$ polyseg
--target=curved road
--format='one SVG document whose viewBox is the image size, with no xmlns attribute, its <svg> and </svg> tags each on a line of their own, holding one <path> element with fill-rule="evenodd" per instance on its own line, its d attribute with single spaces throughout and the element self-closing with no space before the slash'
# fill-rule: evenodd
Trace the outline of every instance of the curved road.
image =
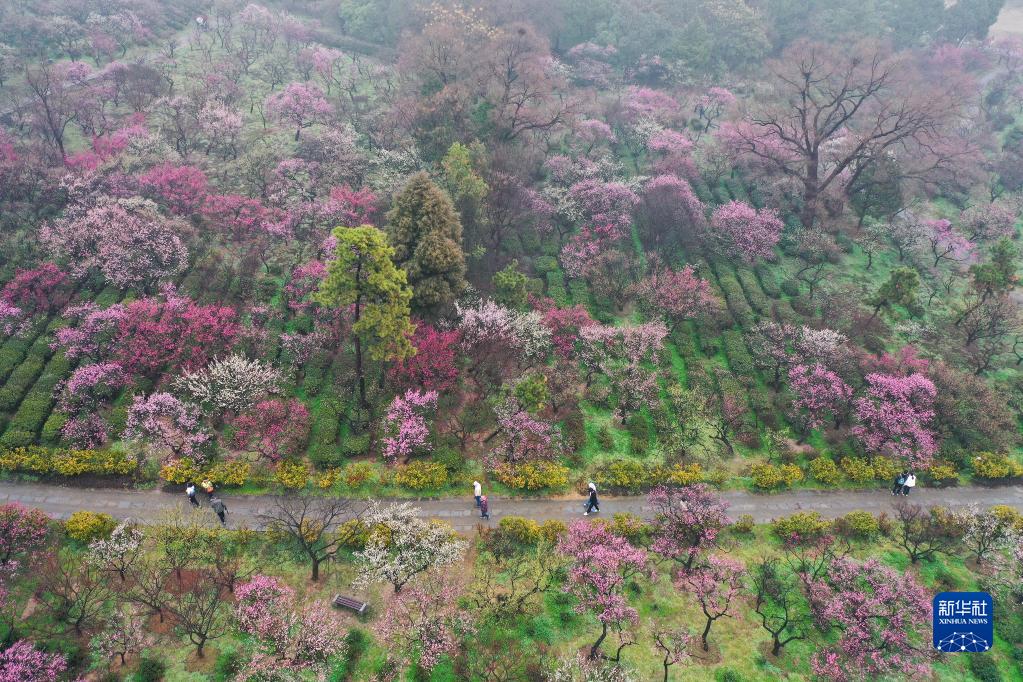
<svg viewBox="0 0 1023 682">
<path fill-rule="evenodd" d="M 148 491 L 74 488 L 40 484 L 0 482 L 0 503 L 17 502 L 40 509 L 54 517 L 64 519 L 74 511 L 85 510 L 109 513 L 116 518 L 133 518 L 143 522 L 152 521 L 166 508 L 188 505 L 184 493 L 176 494 L 156 490 Z M 773 494 L 755 494 L 742 491 L 726 491 L 720 494 L 730 505 L 729 513 L 734 518 L 748 513 L 759 523 L 800 511 L 816 511 L 826 518 L 835 518 L 857 509 L 877 513 L 890 510 L 895 499 L 886 488 L 874 490 L 852 491 L 822 491 L 802 490 Z M 983 507 L 999 504 L 1010 505 L 1023 512 L 1023 486 L 981 487 L 971 486 L 940 489 L 916 489 L 908 500 L 927 505 L 941 504 L 955 509 L 975 503 Z M 575 499 L 546 499 L 540 498 L 490 499 L 491 524 L 495 524 L 504 516 L 521 516 L 537 520 L 558 519 L 565 521 L 582 517 L 582 497 Z M 463 500 L 454 498 L 411 500 L 425 516 L 446 521 L 462 532 L 470 532 L 480 521 L 468 494 Z M 272 505 L 272 496 L 232 495 L 228 492 L 221 496 L 228 508 L 228 526 L 258 528 L 258 515 Z M 644 497 L 605 497 L 601 498 L 602 516 L 608 517 L 617 512 L 628 512 L 647 518 L 651 513 Z"/>
</svg>

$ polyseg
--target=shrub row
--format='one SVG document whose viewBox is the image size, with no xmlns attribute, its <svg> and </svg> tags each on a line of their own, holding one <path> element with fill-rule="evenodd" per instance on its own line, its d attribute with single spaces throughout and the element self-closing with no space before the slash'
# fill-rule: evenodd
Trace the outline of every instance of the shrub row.
<svg viewBox="0 0 1023 682">
<path fill-rule="evenodd" d="M 855 457 L 843 457 L 838 465 L 851 481 L 855 483 L 867 483 L 873 481 L 892 481 L 903 467 L 896 461 L 886 457 L 876 457 L 870 459 Z"/>
<path fill-rule="evenodd" d="M 756 276 L 764 293 L 772 299 L 776 299 L 780 298 L 782 293 L 772 269 L 763 264 L 758 264 L 755 269 Z"/>
<path fill-rule="evenodd" d="M 160 477 L 169 482 L 179 484 L 208 480 L 218 485 L 225 486 L 240 486 L 249 481 L 251 474 L 251 467 L 249 463 L 237 461 L 229 462 L 219 462 L 211 465 L 199 466 L 191 458 L 181 458 L 162 467 L 160 471 Z"/>
<path fill-rule="evenodd" d="M 715 264 L 719 285 L 725 297 L 727 306 L 733 318 L 738 325 L 744 328 L 752 326 L 755 321 L 755 315 L 746 298 L 739 283 L 731 269 L 721 264 Z"/>
<path fill-rule="evenodd" d="M 773 490 L 783 488 L 788 488 L 804 480 L 804 475 L 801 469 L 795 464 L 785 464 L 778 466 L 768 463 L 759 463 L 751 465 L 751 474 L 755 488 L 762 490 Z"/>
<path fill-rule="evenodd" d="M 43 475 L 52 475 L 73 476 L 85 474 L 114 475 L 128 475 L 137 471 L 139 462 L 135 455 L 123 451 L 105 450 L 88 450 L 54 449 L 35 446 L 0 451 L 0 471 L 22 472 Z"/>
<path fill-rule="evenodd" d="M 303 489 L 308 485 L 310 474 L 309 468 L 305 462 L 293 460 L 283 460 L 277 463 L 274 474 L 274 480 L 279 484 L 286 488 L 297 490 Z"/>
<path fill-rule="evenodd" d="M 744 340 L 742 333 L 736 330 L 727 330 L 722 333 L 723 348 L 728 360 L 729 366 L 733 373 L 739 376 L 752 377 L 755 371 L 753 359 L 749 352 Z"/>
<path fill-rule="evenodd" d="M 782 541 L 812 541 L 830 533 L 852 540 L 871 540 L 890 530 L 890 523 L 884 515 L 878 517 L 866 511 L 854 511 L 832 521 L 825 520 L 816 512 L 800 512 L 771 521 L 772 532 Z"/>
<path fill-rule="evenodd" d="M 698 463 L 686 465 L 678 464 L 669 467 L 661 464 L 648 464 L 634 460 L 620 459 L 602 464 L 593 474 L 593 479 L 601 488 L 623 492 L 638 492 L 662 484 L 687 485 L 710 479 Z"/>
<path fill-rule="evenodd" d="M 555 490 L 565 488 L 568 484 L 569 468 L 554 462 L 536 461 L 538 462 L 528 462 L 514 467 L 505 465 L 496 467 L 493 473 L 496 479 L 505 485 L 514 489 L 534 491 L 539 490 Z"/>
<path fill-rule="evenodd" d="M 400 486 L 413 490 L 432 490 L 444 487 L 449 481 L 447 468 L 438 461 L 418 460 L 398 468 L 394 475 L 394 482 Z"/>
<path fill-rule="evenodd" d="M 560 307 L 567 307 L 571 305 L 571 302 L 568 291 L 565 286 L 564 275 L 560 270 L 546 272 L 547 294 Z"/>
<path fill-rule="evenodd" d="M 49 415 L 54 402 L 54 393 L 57 383 L 67 377 L 71 370 L 73 364 L 65 358 L 62 352 L 52 358 L 35 384 L 24 398 L 7 426 L 7 430 L 0 440 L 0 445 L 7 447 L 21 447 L 33 444 Z"/>
<path fill-rule="evenodd" d="M 973 464 L 974 473 L 978 477 L 991 480 L 1019 477 L 1023 475 L 1023 465 L 1012 459 L 1006 454 L 1002 453 L 982 452 L 975 457 Z"/>
<path fill-rule="evenodd" d="M 27 353 L 33 342 L 31 338 L 26 336 L 12 336 L 0 348 L 0 382 L 5 382 L 10 375 L 24 360 Z"/>
<path fill-rule="evenodd" d="M 751 270 L 744 268 L 739 268 L 736 273 L 741 286 L 749 303 L 759 316 L 764 317 L 769 316 L 771 312 L 771 303 L 760 287 L 759 283 L 756 276 Z"/>
<path fill-rule="evenodd" d="M 0 392 L 0 412 L 10 412 L 18 405 L 26 391 L 33 385 L 45 367 L 50 351 L 44 337 L 40 337 L 32 346 L 22 362 L 11 373 Z"/>
</svg>

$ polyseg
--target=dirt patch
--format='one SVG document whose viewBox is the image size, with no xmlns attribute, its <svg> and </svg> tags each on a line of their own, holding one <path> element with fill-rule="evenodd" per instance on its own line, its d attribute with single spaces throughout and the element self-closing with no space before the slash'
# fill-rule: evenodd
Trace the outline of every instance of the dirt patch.
<svg viewBox="0 0 1023 682">
<path fill-rule="evenodd" d="M 723 659 L 720 647 L 708 636 L 709 642 L 708 651 L 703 651 L 701 640 L 695 640 L 691 652 L 692 658 L 697 664 L 707 666 L 716 665 L 722 662 Z"/>
<path fill-rule="evenodd" d="M 185 662 L 185 669 L 190 672 L 210 673 L 215 666 L 220 650 L 208 645 L 204 648 L 204 656 L 200 659 L 194 650 L 189 655 Z"/>
</svg>

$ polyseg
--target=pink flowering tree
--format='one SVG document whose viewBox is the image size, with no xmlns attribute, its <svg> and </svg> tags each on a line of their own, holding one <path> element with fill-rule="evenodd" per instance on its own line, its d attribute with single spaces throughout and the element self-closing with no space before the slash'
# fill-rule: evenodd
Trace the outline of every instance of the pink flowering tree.
<svg viewBox="0 0 1023 682">
<path fill-rule="evenodd" d="M 674 174 L 661 174 L 651 179 L 645 184 L 643 202 L 640 208 L 640 226 L 645 245 L 649 248 L 681 244 L 694 246 L 706 227 L 706 219 L 705 208 L 686 180 Z"/>
<path fill-rule="evenodd" d="M 24 333 L 31 327 L 31 322 L 27 315 L 22 309 L 3 300 L 0 300 L 0 335 L 5 337 L 19 335 Z"/>
<path fill-rule="evenodd" d="M 475 626 L 470 613 L 458 605 L 461 589 L 451 578 L 436 576 L 402 591 L 389 601 L 381 623 L 381 634 L 388 647 L 403 664 L 407 665 L 413 660 L 417 660 L 420 667 L 427 671 L 432 670 L 444 656 L 453 656 L 457 653 L 459 640 L 474 633 Z"/>
<path fill-rule="evenodd" d="M 699 318 L 710 315 L 720 308 L 720 301 L 714 294 L 708 281 L 697 276 L 691 265 L 687 265 L 677 271 L 667 268 L 656 268 L 649 276 L 637 284 L 635 289 L 646 307 L 663 318 L 673 332 L 685 321 Z"/>
<path fill-rule="evenodd" d="M 0 302 L 16 307 L 25 314 L 32 315 L 61 308 L 67 303 L 71 293 L 70 282 L 66 273 L 52 263 L 47 262 L 35 268 L 29 269 L 18 269 L 14 277 L 0 290 Z"/>
<path fill-rule="evenodd" d="M 839 426 L 852 397 L 852 389 L 837 374 L 818 363 L 810 365 L 798 364 L 789 369 L 789 384 L 796 397 L 792 404 L 792 416 L 798 419 L 802 426 L 802 437 L 805 438 L 812 430 L 820 427 L 830 414 L 834 417 L 836 428 Z"/>
<path fill-rule="evenodd" d="M 639 196 L 623 183 L 617 182 L 605 182 L 591 178 L 576 183 L 570 187 L 568 195 L 570 200 L 576 204 L 585 224 L 599 236 L 612 240 L 619 239 L 627 234 L 632 218 L 632 211 L 640 200 Z"/>
<path fill-rule="evenodd" d="M 662 347 L 668 330 L 661 321 L 637 325 L 614 327 L 594 324 L 581 328 L 579 355 L 586 372 L 586 384 L 588 388 L 597 376 L 605 376 L 609 390 L 608 398 L 615 406 L 616 413 L 624 422 L 629 415 L 654 401 L 657 393 L 657 373 L 648 366 Z"/>
<path fill-rule="evenodd" d="M 732 201 L 716 208 L 711 217 L 712 234 L 715 239 L 726 252 L 751 264 L 760 260 L 773 258 L 773 250 L 779 239 L 784 226 L 776 211 L 769 209 L 758 210 L 744 202 Z"/>
<path fill-rule="evenodd" d="M 417 322 L 411 341 L 417 352 L 410 357 L 395 361 L 389 370 L 389 377 L 392 382 L 405 389 L 418 387 L 428 391 L 445 392 L 452 388 L 458 380 L 457 351 L 460 340 L 460 332 L 456 330 L 440 330 L 424 322 Z"/>
<path fill-rule="evenodd" d="M 892 675 L 925 675 L 929 669 L 926 659 L 926 646 L 920 641 L 931 614 L 930 597 L 911 574 L 894 570 L 874 559 L 861 563 L 849 558 L 840 558 L 833 562 L 826 575 L 809 583 L 809 595 L 817 620 L 829 630 L 838 631 L 838 640 L 833 645 L 821 648 L 812 659 L 812 671 L 820 678 L 837 682 L 866 679 L 876 679 Z"/>
<path fill-rule="evenodd" d="M 487 463 L 492 468 L 514 467 L 527 462 L 555 460 L 562 453 L 562 442 L 560 430 L 557 426 L 533 416 L 514 399 L 509 399 L 496 408 L 498 419 L 498 430 L 491 436 L 502 435 L 504 439 L 487 455 Z"/>
<path fill-rule="evenodd" d="M 656 159 L 653 164 L 653 169 L 656 174 L 660 174 L 687 177 L 694 177 L 697 171 L 690 155 L 694 145 L 692 140 L 683 133 L 668 129 L 664 129 L 651 134 L 646 143 L 647 150 L 657 155 Z"/>
<path fill-rule="evenodd" d="M 197 407 L 183 403 L 171 394 L 158 392 L 147 396 L 136 396 L 128 411 L 124 434 L 125 439 L 141 441 L 160 451 L 167 453 L 174 459 L 185 457 L 201 460 L 203 447 L 210 440 L 210 436 L 201 425 L 201 412 Z"/>
<path fill-rule="evenodd" d="M 664 125 L 672 123 L 679 115 L 680 107 L 677 101 L 664 91 L 642 86 L 631 86 L 627 89 L 623 104 L 627 118 L 633 122 L 651 120 Z"/>
<path fill-rule="evenodd" d="M 307 442 L 310 428 L 310 418 L 308 410 L 303 403 L 295 399 L 286 400 L 273 399 L 258 402 L 249 410 L 233 420 L 235 447 L 257 452 L 264 457 L 275 462 L 281 459 L 299 454 Z"/>
<path fill-rule="evenodd" d="M 102 657 L 108 660 L 118 656 L 123 667 L 129 655 L 139 654 L 154 642 L 145 617 L 137 613 L 129 612 L 122 609 L 111 618 L 106 621 L 104 627 L 91 643 L 95 651 Z"/>
<path fill-rule="evenodd" d="M 129 377 L 118 363 L 98 363 L 78 367 L 62 387 L 58 387 L 58 409 L 68 415 L 68 419 L 61 431 L 64 440 L 78 447 L 93 448 L 105 442 L 108 434 L 105 422 L 98 413 L 99 409 L 116 397 L 119 390 L 130 383 Z"/>
<path fill-rule="evenodd" d="M 575 346 L 579 338 L 579 330 L 583 327 L 596 323 L 583 305 L 578 305 L 568 308 L 559 308 L 553 300 L 549 298 L 538 299 L 530 296 L 530 303 L 536 310 L 542 314 L 542 322 L 551 332 L 551 341 L 557 354 L 563 358 L 569 358 L 575 353 Z"/>
<path fill-rule="evenodd" d="M 67 661 L 63 655 L 46 653 L 37 649 L 29 642 L 25 640 L 19 640 L 5 650 L 0 653 L 0 682 L 57 682 L 63 675 L 67 669 Z"/>
<path fill-rule="evenodd" d="M 302 670 L 311 669 L 316 670 L 318 674 L 325 674 L 327 665 L 331 659 L 343 656 L 347 646 L 346 637 L 347 633 L 336 612 L 321 603 L 312 603 L 298 611 L 296 627 L 292 630 L 291 655 L 291 666 Z"/>
<path fill-rule="evenodd" d="M 126 307 L 121 304 L 115 304 L 102 310 L 90 301 L 82 304 L 66 308 L 63 314 L 64 318 L 74 324 L 62 327 L 56 330 L 51 348 L 55 349 L 62 348 L 66 358 L 73 361 L 86 359 L 101 363 L 111 358 L 116 348 L 117 333 L 126 317 Z"/>
<path fill-rule="evenodd" d="M 713 623 L 720 618 L 731 615 L 730 611 L 734 603 L 743 591 L 743 579 L 745 575 L 745 567 L 739 562 L 728 557 L 710 556 L 700 566 L 680 572 L 675 581 L 676 586 L 681 590 L 691 592 L 700 606 L 706 619 L 706 623 L 701 637 L 703 651 L 709 651 L 708 637 Z"/>
<path fill-rule="evenodd" d="M 318 260 L 312 260 L 295 267 L 288 282 L 284 286 L 283 297 L 288 307 L 298 313 L 306 312 L 314 307 L 315 303 L 311 300 L 311 296 L 318 288 L 322 280 L 326 277 L 327 269 L 325 264 Z"/>
<path fill-rule="evenodd" d="M 299 140 L 301 130 L 326 119 L 332 114 L 332 108 L 319 87 L 313 84 L 291 83 L 283 91 L 271 94 L 267 99 L 266 104 L 268 113 L 273 117 L 283 122 L 289 123 L 295 127 L 295 141 Z"/>
<path fill-rule="evenodd" d="M 1015 224 L 1017 212 L 1007 204 L 1001 203 L 973 206 L 964 210 L 960 215 L 959 220 L 961 228 L 971 242 L 993 242 L 1004 237 L 1012 237 L 1015 233 Z"/>
<path fill-rule="evenodd" d="M 6 579 L 23 564 L 29 562 L 45 547 L 50 519 L 41 510 L 25 507 L 18 503 L 10 503 L 0 506 L 0 574 Z"/>
<path fill-rule="evenodd" d="M 383 455 L 388 462 L 393 463 L 400 458 L 407 463 L 412 456 L 431 449 L 429 441 L 430 431 L 427 416 L 436 407 L 438 396 L 437 391 L 422 391 L 410 389 L 402 396 L 396 396 L 389 407 L 385 420 L 385 430 L 388 435 L 383 439 L 384 445 Z"/>
<path fill-rule="evenodd" d="M 113 357 L 129 374 L 154 376 L 161 371 L 195 370 L 207 366 L 215 355 L 229 347 L 239 333 L 236 311 L 229 306 L 199 305 L 188 298 L 167 290 L 164 302 L 154 298 L 141 299 L 128 304 L 119 320 L 113 344 Z"/>
<path fill-rule="evenodd" d="M 717 121 L 723 117 L 736 103 L 737 99 L 731 91 L 720 87 L 711 87 L 705 94 L 698 98 L 694 110 L 701 123 L 699 134 L 714 128 Z"/>
<path fill-rule="evenodd" d="M 349 226 L 373 224 L 378 205 L 378 198 L 374 192 L 368 188 L 363 188 L 356 190 L 347 185 L 332 187 L 328 198 L 316 206 L 317 217 L 326 227 Z"/>
<path fill-rule="evenodd" d="M 648 502 L 654 510 L 652 551 L 678 562 L 687 570 L 691 570 L 701 556 L 718 545 L 718 536 L 731 522 L 727 515 L 728 504 L 704 483 L 680 487 L 659 486 L 648 494 Z"/>
<path fill-rule="evenodd" d="M 974 244 L 954 229 L 950 221 L 943 219 L 923 221 L 927 231 L 927 240 L 933 260 L 933 267 L 937 268 L 940 262 L 946 259 L 950 261 L 961 261 L 969 257 L 974 248 Z"/>
<path fill-rule="evenodd" d="M 294 590 L 276 578 L 264 575 L 254 575 L 251 580 L 237 587 L 235 591 L 236 602 L 235 615 L 240 631 L 253 637 L 271 653 L 275 653 L 282 657 L 286 653 L 291 629 L 294 624 L 295 615 L 293 611 L 295 599 Z"/>
<path fill-rule="evenodd" d="M 854 401 L 858 424 L 852 429 L 854 434 L 868 450 L 879 451 L 905 461 L 913 467 L 926 468 L 937 450 L 937 437 L 930 424 L 935 414 L 934 403 L 937 393 L 935 386 L 929 379 L 919 374 L 897 376 L 873 373 L 866 376 L 868 386 L 866 395 Z"/>
<path fill-rule="evenodd" d="M 160 215 L 151 201 L 137 197 L 125 199 L 101 198 L 92 208 L 72 211 L 67 215 L 44 226 L 39 238 L 52 255 L 67 262 L 71 275 L 78 276 L 92 270 L 98 270 L 113 284 L 121 289 L 136 288 L 145 291 L 153 289 L 159 282 L 169 279 L 183 270 L 188 260 L 188 251 L 181 237 L 183 226 Z"/>
<path fill-rule="evenodd" d="M 628 604 L 624 586 L 636 576 L 649 571 L 647 552 L 633 546 L 623 537 L 613 534 L 605 525 L 591 524 L 580 520 L 571 524 L 566 535 L 558 542 L 558 551 L 570 561 L 568 589 L 579 601 L 576 610 L 581 614 L 592 613 L 600 623 L 601 633 L 590 649 L 589 658 L 595 659 L 609 630 L 635 626 L 638 621 L 638 612 Z"/>
<path fill-rule="evenodd" d="M 269 215 L 268 211 L 259 200 L 236 194 L 209 195 L 202 209 L 203 214 L 213 227 L 226 236 L 236 241 L 250 239 L 258 235 Z"/>
<path fill-rule="evenodd" d="M 192 166 L 182 166 L 169 163 L 164 163 L 154 167 L 138 178 L 139 186 L 143 194 L 147 196 L 177 215 L 188 216 L 197 213 L 204 207 L 208 191 L 208 181 L 204 172 Z"/>
</svg>

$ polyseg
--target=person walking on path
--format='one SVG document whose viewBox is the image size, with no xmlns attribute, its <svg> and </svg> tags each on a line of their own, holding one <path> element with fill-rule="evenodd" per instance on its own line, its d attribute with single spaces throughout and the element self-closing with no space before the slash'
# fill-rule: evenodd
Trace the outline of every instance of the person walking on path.
<svg viewBox="0 0 1023 682">
<path fill-rule="evenodd" d="M 479 498 L 479 504 L 481 512 L 481 519 L 489 520 L 489 507 L 488 500 L 487 496 L 484 495 Z"/>
<path fill-rule="evenodd" d="M 212 496 L 210 501 L 211 503 L 211 507 L 218 517 L 222 525 L 226 526 L 226 516 L 227 508 L 223 501 L 218 497 Z"/>
<path fill-rule="evenodd" d="M 195 507 L 199 507 L 200 505 L 196 497 L 196 488 L 194 482 L 189 482 L 186 487 L 186 494 L 188 498 L 190 504 Z"/>
<path fill-rule="evenodd" d="M 909 473 L 908 470 L 904 470 L 897 475 L 894 482 L 890 493 L 894 496 L 900 493 L 902 490 Z"/>
<path fill-rule="evenodd" d="M 208 479 L 203 480 L 201 485 L 203 489 L 209 498 L 212 499 L 214 492 L 214 488 L 213 483 Z"/>
<path fill-rule="evenodd" d="M 911 490 L 916 484 L 916 479 L 915 475 L 911 472 L 909 472 L 902 490 L 903 495 L 908 496 Z"/>
<path fill-rule="evenodd" d="M 481 504 L 482 488 L 480 482 L 474 480 L 473 485 L 475 504 L 476 508 L 480 508 Z"/>
<path fill-rule="evenodd" d="M 599 503 L 595 484 L 591 481 L 588 486 L 588 497 L 586 505 L 586 510 L 584 511 L 584 515 L 588 515 L 592 512 L 599 512 Z"/>
</svg>

